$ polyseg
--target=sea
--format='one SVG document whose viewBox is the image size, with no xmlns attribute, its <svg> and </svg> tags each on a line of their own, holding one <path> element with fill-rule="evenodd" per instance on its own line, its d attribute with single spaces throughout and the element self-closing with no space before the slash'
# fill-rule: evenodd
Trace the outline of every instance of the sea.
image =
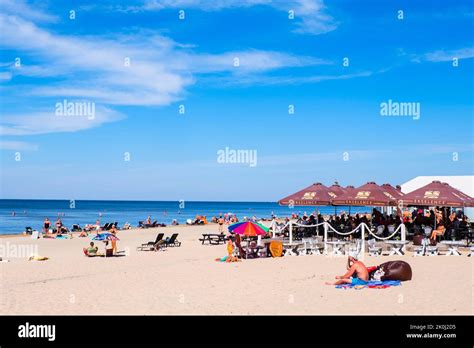
<svg viewBox="0 0 474 348">
<path fill-rule="evenodd" d="M 281 206 L 275 202 L 241 202 L 171 201 L 137 201 L 81 200 L 72 201 L 66 200 L 30 200 L 0 199 L 0 234 L 15 234 L 23 232 L 27 226 L 37 230 L 41 230 L 45 217 L 49 218 L 53 226 L 55 220 L 60 217 L 64 225 L 70 228 L 74 224 L 78 224 L 82 227 L 86 224 L 93 224 L 98 220 L 103 224 L 109 222 L 118 222 L 120 227 L 128 222 L 134 227 L 138 225 L 138 221 L 145 221 L 149 215 L 152 221 L 156 220 L 160 223 L 168 225 L 175 219 L 181 224 L 185 224 L 187 219 L 193 219 L 198 215 L 205 215 L 209 222 L 213 216 L 223 215 L 227 213 L 236 215 L 241 221 L 244 217 L 271 218 L 272 214 L 278 217 L 289 217 L 294 213 L 301 215 L 314 213 L 329 214 L 339 213 L 343 211 L 348 212 L 349 208 L 342 206 L 334 207 L 330 206 L 310 207 L 312 206 L 295 207 Z M 351 213 L 371 211 L 369 207 L 351 207 Z"/>
</svg>

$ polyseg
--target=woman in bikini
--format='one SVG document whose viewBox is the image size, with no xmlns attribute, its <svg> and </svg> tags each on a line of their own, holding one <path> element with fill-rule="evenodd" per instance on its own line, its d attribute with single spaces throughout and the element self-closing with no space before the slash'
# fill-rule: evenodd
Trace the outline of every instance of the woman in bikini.
<svg viewBox="0 0 474 348">
<path fill-rule="evenodd" d="M 430 238 L 431 239 L 434 241 L 435 239 L 436 241 L 437 236 L 441 236 L 444 235 L 446 229 L 444 223 L 442 219 L 442 214 L 440 213 L 436 213 L 436 229 L 432 231 Z"/>
</svg>

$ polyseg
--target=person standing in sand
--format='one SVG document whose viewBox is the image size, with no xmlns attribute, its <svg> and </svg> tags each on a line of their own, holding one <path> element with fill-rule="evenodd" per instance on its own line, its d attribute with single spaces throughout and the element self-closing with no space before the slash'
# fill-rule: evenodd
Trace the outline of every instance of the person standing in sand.
<svg viewBox="0 0 474 348">
<path fill-rule="evenodd" d="M 49 231 L 51 224 L 48 218 L 49 217 L 46 217 L 43 223 L 43 229 L 44 233 L 49 233 Z"/>
<path fill-rule="evenodd" d="M 96 222 L 94 226 L 95 229 L 97 234 L 100 232 L 101 228 L 100 221 L 98 220 L 96 220 Z"/>
<path fill-rule="evenodd" d="M 219 226 L 218 228 L 218 232 L 220 233 L 224 233 L 224 220 L 221 215 L 218 220 L 218 222 L 217 220 Z"/>
<path fill-rule="evenodd" d="M 327 282 L 326 281 L 326 285 L 340 285 L 344 284 L 361 285 L 366 285 L 369 279 L 369 274 L 367 268 L 363 263 L 359 261 L 353 256 L 349 256 L 347 266 L 348 271 L 344 275 L 334 277 L 339 280 L 333 283 Z"/>
<path fill-rule="evenodd" d="M 112 253 L 115 254 L 117 253 L 117 241 L 116 239 L 112 239 L 111 241 L 112 249 Z M 117 231 L 115 227 L 114 228 L 113 226 L 111 230 L 110 228 L 110 233 L 112 233 L 115 237 L 117 233 Z"/>
</svg>

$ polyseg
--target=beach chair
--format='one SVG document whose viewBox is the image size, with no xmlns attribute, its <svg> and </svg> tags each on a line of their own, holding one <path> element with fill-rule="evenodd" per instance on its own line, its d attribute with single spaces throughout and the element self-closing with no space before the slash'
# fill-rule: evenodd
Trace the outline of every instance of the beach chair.
<svg viewBox="0 0 474 348">
<path fill-rule="evenodd" d="M 79 226 L 81 225 L 75 224 L 73 224 L 71 230 L 71 232 L 81 232 L 82 230 L 83 229 Z"/>
<path fill-rule="evenodd" d="M 141 245 L 137 247 L 137 251 L 152 250 L 153 250 L 155 245 L 160 241 L 163 239 L 164 233 L 159 233 L 156 238 L 155 241 L 150 241 Z"/>
<path fill-rule="evenodd" d="M 357 239 L 356 238 L 355 243 L 351 243 L 348 249 L 349 256 L 350 255 L 356 255 L 358 258 L 362 248 L 362 241 L 361 239 Z"/>
<path fill-rule="evenodd" d="M 425 235 L 425 236 L 429 237 L 430 236 L 432 232 L 432 228 L 428 226 L 427 226 L 423 228 Z"/>
<path fill-rule="evenodd" d="M 382 253 L 382 247 L 377 247 L 376 244 L 376 240 L 374 239 L 370 239 L 369 238 L 368 243 L 369 256 L 380 256 Z"/>
<path fill-rule="evenodd" d="M 378 236 L 384 235 L 383 234 L 385 227 L 386 226 L 380 225 L 378 226 L 377 226 L 375 234 Z"/>
<path fill-rule="evenodd" d="M 426 254 L 429 256 L 437 256 L 439 253 L 438 247 L 436 246 L 427 245 L 426 248 Z"/>
<path fill-rule="evenodd" d="M 426 239 L 421 240 L 421 245 L 415 247 L 414 250 L 414 255 L 412 256 L 424 256 L 426 251 L 426 248 L 429 244 L 429 240 L 425 238 Z"/>
<path fill-rule="evenodd" d="M 308 245 L 307 246 L 308 253 L 311 255 L 322 255 L 322 251 L 324 248 L 318 241 L 316 238 L 309 238 L 307 241 Z"/>
<path fill-rule="evenodd" d="M 178 233 L 176 233 L 172 235 L 169 240 L 164 242 L 161 246 L 166 247 L 180 247 L 182 243 L 177 240 Z"/>
<path fill-rule="evenodd" d="M 25 233 L 28 234 L 32 234 L 33 230 L 32 227 L 28 227 L 30 226 L 26 227 L 25 228 Z"/>
<path fill-rule="evenodd" d="M 308 255 L 312 254 L 311 248 L 311 244 L 312 244 L 311 238 L 305 237 L 301 239 L 301 240 L 303 244 L 301 255 Z"/>
</svg>

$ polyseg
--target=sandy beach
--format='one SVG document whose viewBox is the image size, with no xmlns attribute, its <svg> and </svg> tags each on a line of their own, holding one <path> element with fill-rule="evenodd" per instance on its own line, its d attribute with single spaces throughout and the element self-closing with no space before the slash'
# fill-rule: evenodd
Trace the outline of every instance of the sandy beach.
<svg viewBox="0 0 474 348">
<path fill-rule="evenodd" d="M 216 233 L 218 226 L 179 226 L 138 230 L 119 231 L 118 249 L 125 251 L 127 256 L 86 258 L 81 249 L 89 244 L 89 239 L 76 237 L 70 240 L 50 239 L 33 239 L 21 236 L 0 238 L 0 243 L 11 250 L 25 246 L 37 246 L 37 254 L 51 258 L 46 261 L 28 261 L 26 257 L 6 257 L 10 262 L 0 263 L 0 313 L 4 315 L 25 314 L 128 314 L 148 315 L 161 314 L 286 314 L 338 314 L 387 314 L 454 315 L 473 314 L 473 258 L 466 257 L 467 249 L 462 249 L 462 257 L 413 257 L 410 251 L 404 256 L 365 257 L 365 265 L 376 265 L 390 260 L 401 259 L 409 263 L 413 271 L 413 279 L 399 286 L 386 289 L 341 290 L 324 284 L 345 271 L 346 258 L 314 255 L 246 260 L 238 263 L 221 263 L 214 260 L 226 254 L 226 245 L 214 246 L 202 245 L 198 239 L 202 233 Z M 157 252 L 136 252 L 136 245 L 155 239 L 157 232 L 164 232 L 166 237 L 178 232 L 182 246 Z"/>
</svg>

